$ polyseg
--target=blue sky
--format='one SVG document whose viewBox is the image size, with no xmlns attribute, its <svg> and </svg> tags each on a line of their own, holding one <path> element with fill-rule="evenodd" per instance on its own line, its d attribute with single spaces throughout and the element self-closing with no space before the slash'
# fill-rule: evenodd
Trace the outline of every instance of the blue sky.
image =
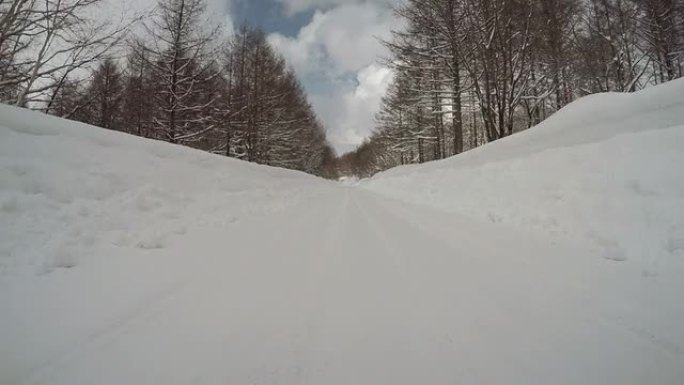
<svg viewBox="0 0 684 385">
<path fill-rule="evenodd" d="M 246 22 L 251 25 L 260 27 L 267 33 L 280 33 L 287 36 L 296 36 L 300 29 L 309 23 L 314 13 L 312 9 L 307 10 L 291 15 L 286 15 L 287 11 L 283 3 L 275 0 L 234 0 L 231 8 L 231 15 L 236 25 Z"/>
</svg>

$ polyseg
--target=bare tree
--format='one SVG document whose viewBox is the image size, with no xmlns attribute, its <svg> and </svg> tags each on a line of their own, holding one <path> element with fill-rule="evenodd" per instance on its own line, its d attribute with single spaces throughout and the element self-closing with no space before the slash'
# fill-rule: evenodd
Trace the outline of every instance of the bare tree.
<svg viewBox="0 0 684 385">
<path fill-rule="evenodd" d="M 85 96 L 89 103 L 87 110 L 89 115 L 87 122 L 100 127 L 117 130 L 123 130 L 122 111 L 122 102 L 124 87 L 123 75 L 121 71 L 114 60 L 110 58 L 105 58 L 95 70 Z"/>
<path fill-rule="evenodd" d="M 646 84 L 641 80 L 648 69 L 647 54 L 639 46 L 639 39 L 637 22 L 638 14 L 638 9 L 634 2 L 626 0 L 589 0 L 582 11 L 583 21 L 576 32 L 576 37 L 581 57 L 580 71 L 585 84 L 582 90 L 584 94 L 596 92 L 617 91 L 624 92 L 633 91 Z"/>
<path fill-rule="evenodd" d="M 127 132 L 140 136 L 147 137 L 151 136 L 154 107 L 154 97 L 152 97 L 154 90 L 152 72 L 152 67 L 149 61 L 150 50 L 146 47 L 142 41 L 137 40 L 130 43 L 125 74 L 123 94 L 123 124 Z"/>
<path fill-rule="evenodd" d="M 641 12 L 640 23 L 641 27 L 639 31 L 645 42 L 649 56 L 654 66 L 654 77 L 659 84 L 682 76 L 684 60 L 684 15 L 677 12 L 684 12 L 684 3 L 679 0 L 638 0 L 637 3 Z"/>
<path fill-rule="evenodd" d="M 217 104 L 219 138 L 211 151 L 238 158 L 279 167 L 297 169 L 316 174 L 330 174 L 330 158 L 333 151 L 327 143 L 324 131 L 307 100 L 304 91 L 292 71 L 287 69 L 284 59 L 276 54 L 261 31 L 242 26 L 232 37 L 226 46 L 224 56 L 221 97 Z"/>
<path fill-rule="evenodd" d="M 112 25 L 108 22 L 97 23 L 90 16 L 103 0 L 3 0 L 0 5 L 0 95 L 3 101 L 21 105 L 37 101 L 44 101 L 46 95 L 54 94 L 55 89 L 61 87 L 70 75 L 101 58 L 119 41 L 129 24 Z"/>
<path fill-rule="evenodd" d="M 151 69 L 157 101 L 154 122 L 155 136 L 172 143 L 188 143 L 201 140 L 203 135 L 213 129 L 205 111 L 211 108 L 216 99 L 216 95 L 206 93 L 202 86 L 218 75 L 213 59 L 209 54 L 210 44 L 217 34 L 217 28 L 208 31 L 204 28 L 205 16 L 205 0 L 161 0 L 158 6 L 159 12 L 146 27 L 152 41 L 148 54 L 143 56 Z"/>
</svg>

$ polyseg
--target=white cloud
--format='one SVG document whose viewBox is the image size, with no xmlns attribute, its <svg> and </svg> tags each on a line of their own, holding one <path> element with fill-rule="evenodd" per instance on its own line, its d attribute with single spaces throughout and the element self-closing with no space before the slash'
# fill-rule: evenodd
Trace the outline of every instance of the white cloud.
<svg viewBox="0 0 684 385">
<path fill-rule="evenodd" d="M 232 12 L 233 0 L 207 0 L 207 12 L 212 23 L 220 25 L 223 31 L 229 34 L 233 32 L 234 28 L 234 24 L 232 16 Z"/>
<path fill-rule="evenodd" d="M 374 118 L 381 100 L 392 77 L 392 72 L 387 68 L 377 64 L 371 64 L 359 71 L 356 80 L 358 84 L 354 86 L 340 88 L 330 94 L 316 94 L 312 96 L 312 103 L 321 117 L 330 127 L 328 134 L 329 139 L 335 146 L 339 153 L 343 153 L 353 149 L 362 143 L 372 130 L 374 126 Z"/>
<path fill-rule="evenodd" d="M 309 24 L 302 28 L 295 38 L 276 34 L 269 35 L 269 41 L 282 53 L 304 83 L 313 106 L 328 130 L 328 137 L 339 153 L 351 150 L 366 138 L 373 128 L 374 116 L 391 76 L 390 70 L 377 63 L 379 58 L 387 53 L 378 39 L 388 39 L 391 30 L 397 23 L 389 6 L 380 1 L 296 0 L 281 0 L 295 9 L 309 7 L 340 4 L 326 11 L 317 10 Z"/>
<path fill-rule="evenodd" d="M 316 70 L 322 70 L 319 65 L 323 59 L 328 59 L 333 67 L 324 70 L 331 69 L 344 72 L 356 71 L 377 60 L 378 55 L 385 52 L 378 39 L 387 39 L 394 19 L 389 8 L 380 7 L 371 3 L 349 4 L 337 7 L 326 12 L 316 11 L 310 23 L 301 29 L 296 39 L 277 34 L 270 35 L 270 41 L 283 52 L 297 70 L 303 73 L 309 73 Z"/>
</svg>

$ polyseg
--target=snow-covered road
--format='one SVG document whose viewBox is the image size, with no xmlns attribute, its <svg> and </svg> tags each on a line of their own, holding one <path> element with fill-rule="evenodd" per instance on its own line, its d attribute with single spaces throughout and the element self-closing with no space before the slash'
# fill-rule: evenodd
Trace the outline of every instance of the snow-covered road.
<svg viewBox="0 0 684 385">
<path fill-rule="evenodd" d="M 38 285 L 17 296 L 1 322 L 0 339 L 11 342 L 11 351 L 1 348 L 5 359 L 0 372 L 1 384 L 328 384 L 600 384 L 680 384 L 684 374 L 684 333 L 681 327 L 682 308 L 674 277 L 648 280 L 637 267 L 606 260 L 584 247 L 521 236 L 516 231 L 393 201 L 356 188 L 332 185 L 321 187 L 312 199 L 265 216 L 254 216 L 231 228 L 186 235 L 163 250 L 152 250 L 99 262 L 83 270 L 73 269 L 42 277 Z M 48 321 L 49 330 L 35 327 Z M 634 280 L 621 279 L 634 274 Z"/>
</svg>

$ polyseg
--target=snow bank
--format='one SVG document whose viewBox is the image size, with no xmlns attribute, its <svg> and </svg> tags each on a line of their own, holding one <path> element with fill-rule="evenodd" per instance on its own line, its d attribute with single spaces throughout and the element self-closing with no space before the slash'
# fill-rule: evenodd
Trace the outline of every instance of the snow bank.
<svg viewBox="0 0 684 385">
<path fill-rule="evenodd" d="M 163 249 L 169 238 L 180 236 L 193 229 L 230 225 L 247 216 L 277 210 L 307 197 L 307 191 L 324 183 L 301 173 L 245 163 L 182 147 L 135 137 L 0 104 L 0 274 L 40 274 L 59 268 L 69 268 L 91 259 L 124 253 L 128 249 Z"/>
<path fill-rule="evenodd" d="M 537 127 L 483 147 L 443 161 L 394 169 L 361 183 L 365 188 L 410 202 L 429 205 L 441 209 L 463 213 L 482 220 L 535 230 L 552 235 L 591 241 L 607 259 L 620 261 L 634 259 L 645 262 L 647 272 L 659 258 L 684 254 L 684 87 L 684 79 L 632 94 L 598 94 L 581 99 L 565 108 Z"/>
</svg>

